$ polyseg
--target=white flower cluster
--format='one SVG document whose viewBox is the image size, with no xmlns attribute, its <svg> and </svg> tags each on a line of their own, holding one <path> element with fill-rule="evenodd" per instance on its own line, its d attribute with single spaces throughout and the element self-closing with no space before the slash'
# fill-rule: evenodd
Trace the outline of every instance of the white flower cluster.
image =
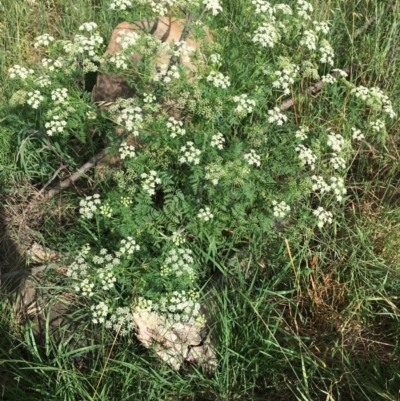
<svg viewBox="0 0 400 401">
<path fill-rule="evenodd" d="M 223 176 L 224 172 L 221 166 L 220 165 L 215 163 L 216 164 L 211 164 L 205 167 L 205 178 L 213 183 L 213 185 L 217 185 L 221 177 Z"/>
<path fill-rule="evenodd" d="M 28 92 L 28 96 L 27 103 L 29 105 L 34 109 L 38 109 L 38 108 L 40 104 L 44 99 L 44 98 L 38 90 L 36 90 L 32 92 Z"/>
<path fill-rule="evenodd" d="M 268 1 L 264 0 L 253 0 L 252 3 L 252 4 L 256 6 L 256 8 L 255 12 L 258 14 L 262 13 L 265 14 L 269 15 L 271 17 L 273 16 L 275 11 L 274 9 Z"/>
<path fill-rule="evenodd" d="M 301 144 L 294 149 L 299 153 L 299 158 L 302 165 L 309 165 L 312 171 L 313 170 L 315 169 L 316 156 L 313 154 L 312 150 Z"/>
<path fill-rule="evenodd" d="M 96 50 L 103 44 L 104 40 L 99 34 L 95 33 L 88 37 L 81 35 L 75 35 L 73 42 L 68 41 L 64 44 L 63 48 L 66 53 L 73 57 L 80 55 L 84 55 L 86 54 L 90 57 L 96 59 Z"/>
<path fill-rule="evenodd" d="M 321 32 L 324 34 L 328 34 L 329 32 L 329 26 L 327 22 L 325 22 L 313 21 L 314 28 L 317 33 Z"/>
<path fill-rule="evenodd" d="M 293 64 L 293 65 L 288 66 L 281 71 L 279 70 L 275 71 L 274 74 L 276 78 L 277 79 L 271 83 L 274 88 L 283 90 L 283 91 L 285 95 L 289 95 L 290 91 L 289 86 L 294 84 L 296 78 L 299 72 L 299 67 Z"/>
<path fill-rule="evenodd" d="M 230 82 L 230 78 L 227 76 L 225 76 L 221 73 L 213 71 L 211 71 L 209 75 L 208 75 L 206 79 L 207 81 L 212 83 L 214 87 L 219 88 L 227 89 L 231 84 Z"/>
<path fill-rule="evenodd" d="M 169 65 L 167 64 L 163 64 L 159 66 L 159 71 L 153 78 L 154 81 L 158 82 L 162 78 L 163 82 L 167 83 L 171 82 L 172 78 L 179 79 L 180 77 L 178 66 L 174 65 L 172 65 L 168 70 Z"/>
<path fill-rule="evenodd" d="M 305 126 L 301 126 L 300 125 L 299 130 L 298 129 L 295 133 L 295 137 L 301 140 L 302 141 L 308 138 L 309 128 Z"/>
<path fill-rule="evenodd" d="M 362 134 L 361 130 L 354 127 L 351 128 L 352 132 L 352 139 L 355 140 L 361 140 L 365 138 L 363 132 Z"/>
<path fill-rule="evenodd" d="M 363 86 L 360 86 L 355 88 L 351 91 L 356 97 L 364 101 L 366 105 L 374 108 L 379 107 L 387 114 L 388 114 L 390 118 L 394 118 L 397 114 L 394 112 L 392 104 L 388 96 L 384 94 L 380 88 L 376 87 L 367 88 Z"/>
<path fill-rule="evenodd" d="M 333 221 L 333 216 L 331 212 L 330 211 L 326 211 L 323 207 L 318 207 L 317 209 L 313 211 L 313 214 L 318 218 L 318 222 L 317 224 L 319 228 L 322 228 L 326 223 L 331 224 Z"/>
<path fill-rule="evenodd" d="M 152 301 L 138 296 L 138 303 L 135 308 L 134 312 L 139 314 L 141 316 L 150 316 L 156 313 L 160 313 L 165 319 L 166 326 L 176 327 L 177 328 L 182 327 L 182 323 L 194 324 L 198 320 L 204 320 L 203 316 L 199 314 L 200 310 L 200 304 L 196 302 L 199 297 L 198 292 L 191 290 L 187 292 L 182 290 L 183 291 L 174 291 L 161 298 L 158 303 Z"/>
<path fill-rule="evenodd" d="M 344 179 L 340 177 L 331 177 L 330 180 L 331 184 L 330 185 L 330 190 L 332 190 L 336 197 L 336 199 L 339 203 L 343 198 L 343 194 L 344 196 L 347 192 L 347 191 L 344 184 Z"/>
<path fill-rule="evenodd" d="M 321 76 L 321 81 L 326 84 L 332 84 L 336 82 L 337 80 L 338 79 L 334 76 L 330 74 L 325 75 Z"/>
<path fill-rule="evenodd" d="M 209 207 L 205 207 L 200 209 L 198 214 L 197 215 L 198 218 L 203 221 L 208 221 L 212 219 L 213 219 L 214 215 L 212 214 L 210 209 Z"/>
<path fill-rule="evenodd" d="M 105 268 L 109 270 L 118 265 L 121 263 L 119 257 L 115 257 L 109 253 L 107 249 L 103 247 L 100 251 L 100 256 L 96 255 L 92 257 L 92 260 L 94 264 L 100 265 L 105 264 Z"/>
<path fill-rule="evenodd" d="M 326 193 L 330 191 L 330 186 L 326 182 L 322 176 L 318 176 L 315 175 L 311 176 L 311 178 L 312 182 L 313 180 L 312 189 L 314 192 L 319 191 L 322 193 L 320 194 Z"/>
<path fill-rule="evenodd" d="M 306 20 L 310 20 L 311 18 L 310 14 L 313 12 L 313 6 L 308 2 L 304 0 L 297 0 L 297 12 L 299 16 Z"/>
<path fill-rule="evenodd" d="M 281 3 L 274 5 L 275 12 L 281 11 L 280 12 L 286 15 L 293 15 L 293 11 L 291 7 L 289 5 Z"/>
<path fill-rule="evenodd" d="M 113 10 L 117 10 L 124 11 L 131 7 L 132 7 L 132 1 L 128 0 L 113 0 L 110 4 L 109 8 Z"/>
<path fill-rule="evenodd" d="M 207 11 L 211 11 L 213 16 L 215 16 L 217 15 L 223 10 L 220 4 L 219 5 L 219 0 L 203 0 L 203 3 Z"/>
<path fill-rule="evenodd" d="M 19 78 L 23 80 L 24 80 L 30 75 L 34 74 L 34 70 L 32 69 L 27 69 L 24 67 L 19 65 L 15 65 L 9 69 L 9 78 L 12 79 Z"/>
<path fill-rule="evenodd" d="M 194 324 L 199 313 L 200 309 L 200 304 L 196 300 L 198 295 L 193 292 L 193 295 L 189 292 L 187 295 L 186 291 L 173 291 L 171 295 L 161 298 L 159 302 L 159 310 L 165 313 L 168 321 L 172 322 L 181 323 L 189 323 Z"/>
<path fill-rule="evenodd" d="M 186 134 L 186 130 L 183 128 L 183 123 L 184 122 L 175 120 L 175 118 L 171 117 L 167 120 L 169 121 L 166 123 L 167 128 L 169 129 L 171 133 L 170 134 L 171 138 L 174 138 L 180 135 L 182 136 Z"/>
<path fill-rule="evenodd" d="M 328 134 L 328 136 L 327 145 L 331 147 L 335 152 L 340 153 L 342 150 L 345 143 L 343 136 L 339 134 L 331 133 L 332 134 Z"/>
<path fill-rule="evenodd" d="M 177 248 L 169 251 L 162 267 L 161 268 L 161 275 L 166 276 L 173 273 L 176 277 L 180 277 L 184 274 L 187 274 L 192 282 L 195 278 L 195 272 L 192 266 L 193 266 L 194 261 L 191 250 L 182 248 Z"/>
<path fill-rule="evenodd" d="M 34 43 L 34 47 L 37 48 L 41 46 L 45 47 L 49 46 L 49 44 L 55 40 L 52 36 L 46 33 L 36 38 Z"/>
<path fill-rule="evenodd" d="M 51 120 L 45 123 L 45 126 L 47 135 L 51 136 L 54 134 L 59 133 L 59 134 L 63 132 L 65 127 L 67 124 L 67 122 L 56 115 L 54 115 Z"/>
<path fill-rule="evenodd" d="M 219 65 L 221 62 L 221 55 L 216 53 L 210 55 L 210 63 L 213 64 Z"/>
<path fill-rule="evenodd" d="M 188 141 L 185 145 L 181 147 L 180 151 L 183 155 L 178 159 L 181 164 L 185 163 L 197 165 L 200 163 L 200 157 L 201 152 L 200 150 L 195 148 L 193 143 L 192 141 Z"/>
<path fill-rule="evenodd" d="M 98 25 L 94 22 L 86 22 L 79 26 L 78 30 L 82 31 L 91 32 L 95 31 L 98 27 Z"/>
<path fill-rule="evenodd" d="M 118 36 L 116 39 L 116 43 L 120 44 L 123 50 L 124 49 L 125 50 L 135 45 L 140 36 L 135 32 L 133 31 L 129 31 L 121 30 L 118 32 Z"/>
<path fill-rule="evenodd" d="M 172 50 L 172 55 L 175 57 L 180 57 L 183 62 L 190 62 L 190 54 L 195 51 L 195 48 L 189 45 L 184 41 L 180 41 L 176 43 L 174 43 Z M 170 44 L 170 48 L 171 46 L 173 44 Z"/>
<path fill-rule="evenodd" d="M 307 47 L 310 51 L 315 51 L 317 47 L 317 44 L 318 38 L 314 31 L 310 30 L 306 30 L 303 32 L 303 36 L 301 40 L 300 41 L 300 45 Z"/>
<path fill-rule="evenodd" d="M 42 64 L 44 68 L 51 72 L 53 72 L 62 68 L 64 64 L 64 60 L 63 57 L 59 57 L 55 60 L 54 60 L 47 58 L 43 58 L 42 60 Z"/>
<path fill-rule="evenodd" d="M 272 201 L 273 209 L 273 215 L 278 218 L 283 218 L 287 216 L 290 212 L 290 206 L 287 205 L 286 202 L 282 201 L 278 203 L 276 200 L 274 200 Z"/>
<path fill-rule="evenodd" d="M 92 322 L 95 324 L 104 323 L 107 316 L 108 314 L 109 308 L 103 301 L 96 304 L 98 305 L 93 305 L 91 306 L 92 316 L 93 317 Z"/>
<path fill-rule="evenodd" d="M 132 319 L 132 315 L 128 307 L 118 307 L 115 311 L 105 323 L 104 327 L 108 329 L 112 329 L 116 332 L 119 332 L 119 335 L 124 336 L 128 335 L 135 327 Z"/>
<path fill-rule="evenodd" d="M 121 53 L 116 53 L 114 56 L 110 57 L 110 63 L 114 64 L 117 69 L 122 70 L 126 70 L 128 67 L 128 61 L 127 56 Z"/>
<path fill-rule="evenodd" d="M 51 85 L 51 81 L 48 76 L 40 76 L 35 80 L 36 84 L 42 88 L 44 88 Z"/>
<path fill-rule="evenodd" d="M 135 251 L 139 251 L 140 247 L 132 237 L 128 236 L 126 239 L 122 239 L 121 242 L 121 246 L 118 253 L 116 254 L 119 256 L 124 256 L 129 258 Z"/>
<path fill-rule="evenodd" d="M 68 89 L 66 88 L 56 88 L 58 89 L 54 89 L 51 93 L 51 98 L 54 102 L 56 104 L 65 104 L 68 96 Z"/>
<path fill-rule="evenodd" d="M 372 130 L 378 132 L 383 131 L 385 127 L 385 123 L 382 120 L 378 119 L 376 121 L 372 121 L 369 123 L 371 127 Z"/>
<path fill-rule="evenodd" d="M 330 162 L 335 170 L 340 169 L 340 168 L 343 169 L 346 167 L 346 163 L 344 159 L 336 154 L 337 153 L 332 153 L 330 160 Z"/>
<path fill-rule="evenodd" d="M 144 173 L 141 174 L 141 178 L 145 179 L 144 180 L 142 184 L 142 189 L 145 191 L 151 196 L 155 194 L 155 188 L 156 184 L 160 184 L 161 183 L 161 179 L 157 177 L 157 172 L 153 170 L 148 174 Z"/>
<path fill-rule="evenodd" d="M 282 112 L 280 108 L 278 107 L 274 107 L 274 109 L 270 110 L 268 110 L 268 116 L 269 114 L 268 121 L 268 122 L 272 123 L 276 123 L 278 126 L 282 126 L 288 119 L 288 117 L 284 114 Z"/>
<path fill-rule="evenodd" d="M 336 198 L 339 202 L 343 199 L 343 195 L 347 193 L 344 183 L 344 179 L 340 177 L 330 177 L 330 184 L 327 183 L 322 176 L 313 175 L 311 178 L 313 182 L 312 188 L 313 192 L 320 191 L 321 194 L 330 192 L 331 190 L 335 194 Z"/>
<path fill-rule="evenodd" d="M 126 131 L 131 132 L 135 136 L 139 136 L 139 130 L 142 126 L 143 117 L 142 116 L 142 109 L 134 104 L 135 99 L 132 98 L 128 99 L 119 99 L 109 108 L 109 112 L 116 115 L 116 123 L 124 127 Z"/>
<path fill-rule="evenodd" d="M 244 159 L 251 165 L 258 166 L 256 167 L 260 167 L 261 164 L 261 160 L 260 156 L 256 153 L 254 149 L 250 149 L 250 152 L 243 155 Z"/>
<path fill-rule="evenodd" d="M 331 70 L 333 74 L 328 74 L 321 77 L 322 82 L 329 84 L 332 84 L 336 82 L 338 78 L 345 78 L 348 76 L 347 72 L 341 69 L 335 68 Z"/>
<path fill-rule="evenodd" d="M 321 56 L 319 60 L 321 63 L 325 63 L 330 65 L 333 66 L 334 62 L 334 53 L 333 49 L 329 43 L 329 42 L 323 39 L 324 40 L 321 40 L 319 51 Z"/>
<path fill-rule="evenodd" d="M 77 279 L 81 277 L 85 277 L 90 267 L 85 260 L 82 255 L 86 255 L 87 248 L 83 248 L 83 249 L 78 255 L 73 262 L 68 268 L 66 275 L 74 279 Z"/>
<path fill-rule="evenodd" d="M 107 291 L 115 287 L 115 283 L 117 280 L 112 270 L 112 267 L 104 267 L 106 268 L 101 268 L 97 270 L 97 274 L 98 278 L 100 281 L 102 290 Z"/>
<path fill-rule="evenodd" d="M 97 210 L 97 206 L 101 204 L 100 195 L 96 194 L 95 195 L 86 197 L 86 198 L 81 200 L 79 204 L 80 207 L 79 212 L 83 218 L 91 219 L 93 216 L 94 212 L 98 211 Z"/>
<path fill-rule="evenodd" d="M 279 32 L 277 30 L 276 26 L 272 23 L 268 22 L 264 22 L 260 27 L 258 27 L 254 33 L 253 42 L 262 44 L 260 45 L 266 47 L 273 48 L 280 38 Z"/>
<path fill-rule="evenodd" d="M 252 113 L 253 109 L 254 106 L 255 108 L 256 103 L 253 99 L 249 99 L 247 94 L 241 94 L 243 95 L 233 97 L 233 101 L 238 104 L 236 108 L 235 107 L 235 112 L 239 114 L 243 114 Z"/>
<path fill-rule="evenodd" d="M 216 133 L 218 134 L 213 135 L 211 139 L 210 146 L 217 149 L 222 150 L 224 146 L 225 140 L 224 136 L 220 133 Z"/>
<path fill-rule="evenodd" d="M 95 285 L 92 281 L 91 283 L 88 278 L 85 279 L 80 282 L 80 283 L 75 286 L 75 292 L 79 293 L 80 291 L 82 294 L 82 296 L 86 296 L 91 297 L 94 295 L 93 289 Z"/>
<path fill-rule="evenodd" d="M 152 102 L 156 101 L 156 97 L 153 94 L 145 93 L 143 95 L 143 102 L 147 104 L 150 103 L 154 103 Z"/>
<path fill-rule="evenodd" d="M 125 141 L 121 143 L 119 150 L 121 159 L 123 160 L 126 158 L 131 158 L 135 157 L 135 147 L 131 145 L 128 145 Z"/>
</svg>

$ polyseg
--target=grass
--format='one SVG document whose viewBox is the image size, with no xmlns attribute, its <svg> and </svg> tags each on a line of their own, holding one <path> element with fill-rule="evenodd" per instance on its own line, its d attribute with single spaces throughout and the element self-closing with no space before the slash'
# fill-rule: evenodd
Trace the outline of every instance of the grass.
<svg viewBox="0 0 400 401">
<path fill-rule="evenodd" d="M 214 295 L 212 310 L 215 326 L 211 329 L 220 364 L 213 375 L 193 366 L 185 366 L 179 373 L 172 370 L 133 338 L 116 340 L 108 331 L 90 332 L 77 311 L 71 317 L 78 330 L 60 329 L 57 342 L 46 328 L 45 340 L 37 341 L 30 325 L 20 325 L 11 311 L 10 294 L 3 290 L 0 306 L 0 400 L 94 400 L 98 401 L 125 400 L 244 400 L 281 401 L 400 400 L 399 346 L 398 335 L 400 328 L 400 268 L 398 235 L 400 231 L 399 134 L 398 120 L 393 122 L 383 151 L 372 147 L 359 151 L 348 174 L 347 185 L 352 197 L 330 232 L 322 232 L 308 240 L 297 243 L 281 242 L 271 255 L 257 255 L 257 243 L 241 250 L 244 258 L 225 261 L 233 273 L 223 280 Z M 349 1 L 329 0 L 325 10 L 333 9 L 331 41 L 338 50 L 337 63 L 340 67 L 350 67 L 359 84 L 383 88 L 394 103 L 395 110 L 400 110 L 399 31 L 400 4 L 389 10 L 386 1 Z M 35 37 L 45 32 L 70 37 L 81 23 L 94 20 L 103 28 L 102 35 L 108 37 L 117 21 L 111 17 L 102 1 L 82 1 L 50 0 L 42 2 L 3 0 L 0 6 L 0 49 L 0 85 L 7 99 L 14 92 L 13 84 L 6 79 L 8 67 L 15 64 L 40 62 L 40 54 L 30 45 Z M 51 163 L 44 164 L 40 156 L 32 154 L 25 167 L 15 155 L 21 147 L 10 124 L 0 128 L 0 181 L 2 196 L 18 188 L 23 192 L 23 179 L 39 182 L 52 174 Z M 51 216 L 43 226 L 37 229 L 49 244 L 58 244 L 62 229 L 50 231 L 57 217 Z M 59 212 L 61 224 L 69 224 L 68 211 L 70 195 L 63 195 L 63 203 L 54 205 Z M 224 5 L 234 24 L 241 19 L 236 8 L 240 0 Z M 343 104 L 327 104 L 322 97 L 319 108 L 336 107 L 339 117 Z M 356 37 L 355 33 L 371 17 L 376 18 L 364 32 Z M 5 100 L 0 100 L 0 110 L 6 114 L 9 107 Z"/>
</svg>

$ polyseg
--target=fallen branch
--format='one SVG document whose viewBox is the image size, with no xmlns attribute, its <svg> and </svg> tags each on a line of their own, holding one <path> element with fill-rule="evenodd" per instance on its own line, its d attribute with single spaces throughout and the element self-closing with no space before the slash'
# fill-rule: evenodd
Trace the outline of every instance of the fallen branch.
<svg viewBox="0 0 400 401">
<path fill-rule="evenodd" d="M 61 182 L 57 187 L 52 189 L 45 194 L 44 199 L 48 200 L 52 198 L 60 192 L 70 186 L 85 174 L 89 170 L 96 165 L 96 163 L 108 155 L 110 148 L 111 147 L 107 147 L 94 156 L 87 162 L 76 171 L 73 175 L 66 179 Z"/>
</svg>

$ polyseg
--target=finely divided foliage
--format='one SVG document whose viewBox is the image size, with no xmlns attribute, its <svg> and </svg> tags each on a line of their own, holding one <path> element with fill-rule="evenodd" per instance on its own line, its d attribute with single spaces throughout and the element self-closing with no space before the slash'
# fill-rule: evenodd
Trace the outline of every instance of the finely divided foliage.
<svg viewBox="0 0 400 401">
<path fill-rule="evenodd" d="M 120 32 L 117 41 L 123 50 L 112 56 L 104 56 L 105 44 L 101 27 L 94 22 L 85 22 L 71 40 L 42 33 L 32 46 L 43 55 L 41 63 L 32 67 L 15 65 L 9 69 L 9 78 L 21 87 L 9 103 L 23 107 L 27 124 L 57 148 L 71 149 L 70 141 L 77 147 L 66 159 L 71 164 L 84 145 L 108 137 L 112 156 L 119 160 L 104 178 L 95 178 L 92 190 L 76 202 L 76 223 L 88 237 L 79 246 L 68 266 L 65 283 L 75 295 L 77 304 L 88 312 L 92 325 L 103 326 L 124 337 L 133 330 L 132 316 L 150 317 L 161 316 L 172 327 L 206 321 L 201 309 L 201 288 L 212 273 L 223 265 L 235 276 L 232 260 L 238 255 L 246 260 L 246 249 L 255 249 L 258 260 L 274 256 L 289 237 L 297 246 L 337 228 L 335 211 L 341 213 L 347 202 L 352 202 L 351 193 L 345 185 L 355 155 L 363 144 L 385 143 L 387 122 L 397 117 L 391 101 L 379 87 L 357 86 L 335 62 L 334 44 L 329 42 L 331 24 L 307 1 L 299 0 L 283 3 L 261 0 L 244 0 L 240 5 L 248 19 L 248 32 L 236 32 L 233 38 L 217 29 L 212 43 L 206 43 L 201 27 L 205 22 L 230 21 L 229 7 L 217 0 L 139 0 L 113 0 L 108 3 L 110 12 L 128 19 L 130 11 L 148 18 L 190 12 L 188 27 L 199 45 L 196 49 L 184 42 L 163 43 L 148 32 Z M 110 73 L 124 77 L 135 95 L 95 106 L 89 99 L 85 80 L 90 72 Z M 315 99 L 304 92 L 304 88 L 321 80 L 323 96 L 329 103 L 333 97 L 346 105 L 340 113 L 321 112 Z M 232 55 L 223 45 L 230 40 L 237 45 Z M 172 58 L 170 62 L 159 62 L 166 53 Z M 190 69 L 180 62 L 192 63 L 195 68 Z"/>
</svg>

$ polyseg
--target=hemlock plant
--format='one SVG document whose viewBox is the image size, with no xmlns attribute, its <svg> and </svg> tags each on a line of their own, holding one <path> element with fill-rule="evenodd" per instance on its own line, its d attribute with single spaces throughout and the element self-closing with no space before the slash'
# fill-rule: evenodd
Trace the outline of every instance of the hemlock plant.
<svg viewBox="0 0 400 401">
<path fill-rule="evenodd" d="M 197 25 L 216 26 L 212 42 L 205 45 L 202 53 L 181 43 L 162 43 L 146 32 L 120 36 L 122 52 L 112 57 L 104 56 L 104 40 L 95 21 L 83 24 L 72 40 L 58 39 L 43 33 L 33 45 L 44 54 L 41 66 L 12 66 L 8 78 L 19 81 L 20 89 L 10 101 L 21 106 L 27 125 L 72 153 L 69 142 L 72 137 L 84 143 L 89 132 L 105 130 L 115 152 L 119 154 L 123 167 L 111 171 L 101 186 L 101 195 L 96 192 L 77 203 L 77 221 L 92 239 L 90 244 L 76 244 L 79 249 L 68 269 L 66 281 L 90 312 L 93 324 L 102 324 L 124 335 L 133 328 L 128 314 L 157 312 L 164 315 L 173 325 L 205 319 L 200 312 L 200 287 L 220 263 L 247 246 L 257 249 L 257 254 L 274 254 L 286 237 L 298 244 L 318 230 L 328 230 L 335 221 L 335 210 L 342 208 L 347 199 L 346 173 L 361 141 L 384 141 L 386 121 L 395 117 L 390 100 L 379 88 L 358 86 L 349 81 L 344 66 L 336 66 L 333 46 L 329 42 L 329 21 L 322 21 L 310 3 L 300 0 L 284 4 L 259 0 L 241 2 L 241 12 L 248 21 L 247 31 L 224 37 L 223 28 L 227 17 L 218 1 L 140 1 L 116 0 L 110 3 L 110 10 L 132 20 L 166 15 L 191 16 L 188 27 L 195 35 Z M 136 90 L 136 97 L 118 100 L 103 111 L 91 102 L 81 83 L 89 72 L 111 72 L 125 77 Z M 320 115 L 318 107 L 305 107 L 320 100 L 305 96 L 303 88 L 319 80 L 325 84 L 322 90 L 326 100 L 341 98 L 342 110 Z M 198 67 L 193 77 L 181 63 L 157 64 L 156 53 L 167 52 L 177 60 L 184 57 Z M 138 52 L 142 58 L 139 66 L 130 61 L 131 52 Z M 122 132 L 123 140 L 110 129 L 113 123 Z M 292 98 L 294 109 L 282 107 L 287 98 Z M 196 41 L 205 40 L 197 34 Z"/>
</svg>

